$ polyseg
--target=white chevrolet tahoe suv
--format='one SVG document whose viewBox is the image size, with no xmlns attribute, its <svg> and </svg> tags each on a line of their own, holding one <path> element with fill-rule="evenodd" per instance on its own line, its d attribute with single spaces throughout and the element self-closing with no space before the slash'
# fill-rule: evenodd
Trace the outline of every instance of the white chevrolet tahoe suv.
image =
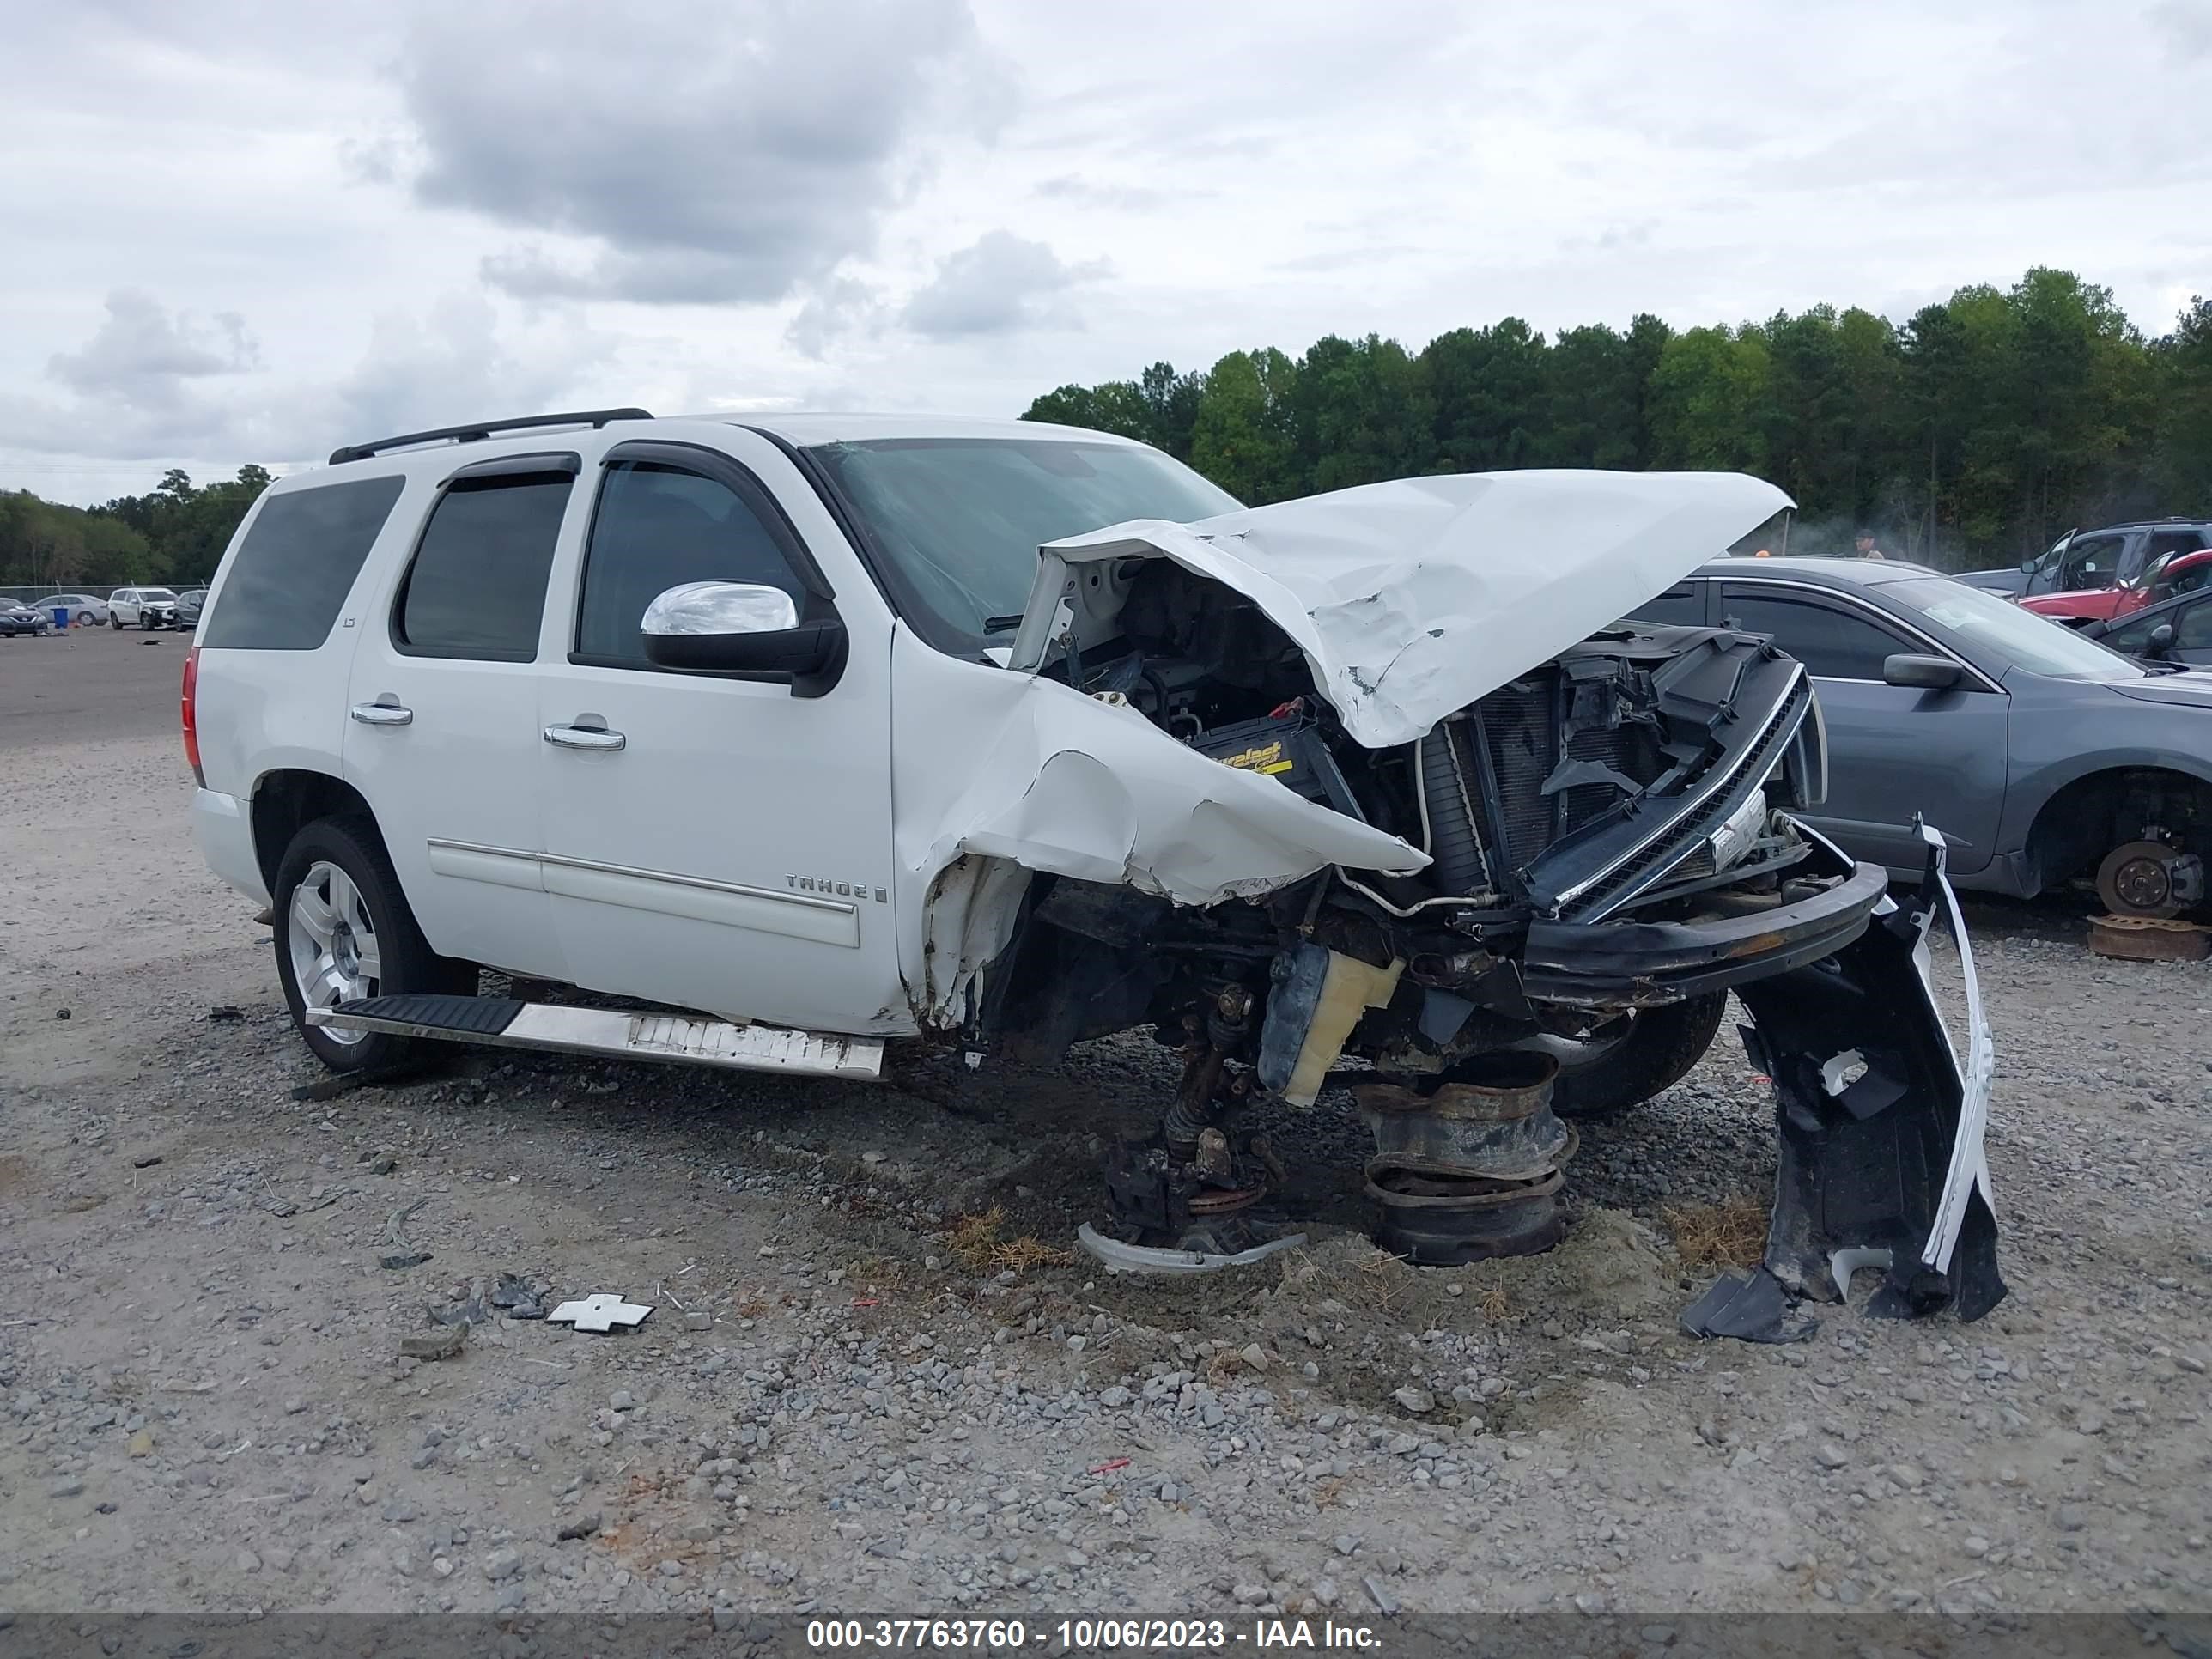
<svg viewBox="0 0 2212 1659">
<path fill-rule="evenodd" d="M 385 1066 L 425 1037 L 865 1078 L 901 1040 L 1049 1062 L 1077 1041 L 1147 1026 L 1185 1054 L 1185 1077 L 1149 1143 L 1117 1148 L 1107 1182 L 1124 1239 L 1236 1250 L 1277 1166 L 1237 1125 L 1252 1101 L 1306 1108 L 1349 1065 L 1416 1091 L 1540 1074 L 1562 1112 L 1617 1109 L 1675 1082 L 1706 1048 L 1733 989 L 1782 1099 L 1785 1209 L 1769 1267 L 1796 1292 L 1835 1295 L 1835 1250 L 1890 1261 L 1889 1304 L 1983 1312 L 2002 1293 L 1980 1153 L 1988 1043 L 1978 1018 L 1961 1065 L 1927 993 L 1923 935 L 1951 905 L 1936 834 L 1911 903 L 1797 820 L 1826 784 L 1818 711 L 1801 665 L 1737 630 L 1615 623 L 1787 504 L 1772 487 L 1737 475 L 1527 472 L 1406 480 L 1248 511 L 1168 456 L 1105 434 L 1021 422 L 833 415 L 663 419 L 623 409 L 477 425 L 353 446 L 269 489 L 240 526 L 210 586 L 182 698 L 199 844 L 217 874 L 271 908 L 283 991 L 311 1049 L 338 1070 Z M 480 969 L 550 987 L 535 999 L 478 996 Z"/>
</svg>

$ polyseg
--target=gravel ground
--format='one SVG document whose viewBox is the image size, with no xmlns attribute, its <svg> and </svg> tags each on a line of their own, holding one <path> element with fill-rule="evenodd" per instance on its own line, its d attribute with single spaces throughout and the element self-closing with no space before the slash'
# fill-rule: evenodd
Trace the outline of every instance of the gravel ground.
<svg viewBox="0 0 2212 1659">
<path fill-rule="evenodd" d="M 2013 1297 L 1980 1325 L 1881 1323 L 1831 1309 L 1811 1344 L 1780 1349 L 1686 1340 L 1674 1316 L 1705 1279 L 1674 1257 L 1668 1207 L 1760 1191 L 1771 1177 L 1766 1095 L 1729 1036 L 1687 1081 L 1623 1123 L 1589 1131 L 1570 1171 L 1574 1230 L 1549 1255 L 1454 1273 L 1410 1271 L 1340 1227 L 1243 1276 L 1167 1285 L 1109 1279 L 1065 1253 L 1093 1206 L 1099 1131 L 1156 1100 L 1170 1062 L 1145 1042 L 1095 1044 L 1051 1075 L 979 1076 L 932 1064 L 870 1089 L 470 1051 L 424 1082 L 299 1103 L 290 1089 L 319 1075 L 285 1022 L 264 933 L 196 860 L 172 720 L 180 649 L 103 636 L 0 647 L 0 1602 L 17 1611 L 678 1611 L 734 1622 L 743 1610 L 1049 1612 L 1336 1610 L 2195 1612 L 2212 1607 L 2208 1058 L 2206 968 L 2101 963 L 2064 915 L 1978 909 L 1976 943 L 2000 1054 L 1991 1160 Z M 655 1310 L 637 1330 L 598 1338 L 492 1310 L 449 1359 L 400 1358 L 440 1313 L 495 1293 L 508 1273 L 526 1297 L 617 1291 Z M 1324 1214 L 1346 1217 L 1360 1137 L 1328 1098 L 1299 1144 L 1340 1154 L 1316 1179 Z"/>
</svg>

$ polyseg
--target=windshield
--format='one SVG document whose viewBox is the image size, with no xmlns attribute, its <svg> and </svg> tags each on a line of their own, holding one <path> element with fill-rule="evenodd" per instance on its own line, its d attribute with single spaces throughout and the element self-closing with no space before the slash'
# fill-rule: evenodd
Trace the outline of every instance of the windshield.
<svg viewBox="0 0 2212 1659">
<path fill-rule="evenodd" d="M 1133 519 L 1149 518 L 1183 522 L 1233 510 L 1241 504 L 1189 469 L 1156 450 L 1120 444 L 1043 440 L 960 438 L 876 441 L 824 446 L 813 449 L 872 545 L 895 563 L 902 601 L 919 603 L 941 627 L 933 631 L 973 637 L 986 635 L 989 620 L 1017 615 L 1026 603 L 1042 544 Z"/>
<path fill-rule="evenodd" d="M 173 592 L 165 589 L 149 589 L 143 591 L 143 600 L 149 603 L 175 603 L 177 597 Z"/>
<path fill-rule="evenodd" d="M 2003 598 L 1937 576 L 1888 584 L 1883 591 L 1964 640 L 1995 649 L 2011 663 L 2040 675 L 2076 680 L 2129 680 L 2145 677 L 2142 667 L 2068 627 L 2027 611 Z"/>
</svg>

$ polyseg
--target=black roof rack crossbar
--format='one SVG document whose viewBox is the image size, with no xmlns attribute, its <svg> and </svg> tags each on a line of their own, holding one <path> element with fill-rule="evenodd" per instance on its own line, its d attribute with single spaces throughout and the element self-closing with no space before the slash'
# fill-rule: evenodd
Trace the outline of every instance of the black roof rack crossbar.
<svg viewBox="0 0 2212 1659">
<path fill-rule="evenodd" d="M 385 451 L 443 440 L 463 443 L 482 441 L 497 434 L 550 427 L 588 425 L 595 429 L 616 420 L 648 420 L 653 418 L 649 410 L 634 406 L 603 410 L 562 412 L 477 423 L 395 435 L 365 443 L 344 446 L 331 452 L 328 464 L 337 465 L 373 456 Z"/>
</svg>

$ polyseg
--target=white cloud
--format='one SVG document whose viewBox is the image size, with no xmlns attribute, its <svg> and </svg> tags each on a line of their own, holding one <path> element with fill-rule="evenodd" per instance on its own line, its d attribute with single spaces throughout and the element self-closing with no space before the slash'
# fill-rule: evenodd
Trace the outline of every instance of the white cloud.
<svg viewBox="0 0 2212 1659">
<path fill-rule="evenodd" d="M 935 145 L 966 126 L 988 132 L 1002 115 L 1006 92 L 963 0 L 792 0 L 738 7 L 720 0 L 670 0 L 614 14 L 567 0 L 509 0 L 422 13 L 396 72 L 424 157 L 413 191 L 427 206 L 463 208 L 533 235 L 566 238 L 566 252 L 532 245 L 488 258 L 486 279 L 518 295 L 675 302 L 770 301 L 873 246 L 883 215 L 911 192 Z"/>
<path fill-rule="evenodd" d="M 130 401 L 170 404 L 183 395 L 186 382 L 207 377 L 246 372 L 258 365 L 258 349 L 237 313 L 222 313 L 204 322 L 184 313 L 167 312 L 143 289 L 125 289 L 110 293 L 106 302 L 106 319 L 82 349 L 56 353 L 49 359 L 48 372 L 73 390 L 89 396 L 113 396 Z"/>
<path fill-rule="evenodd" d="M 906 325 L 927 338 L 944 340 L 1008 333 L 1049 321 L 1066 322 L 1074 313 L 1060 299 L 1078 285 L 1101 281 L 1111 269 L 1103 260 L 1073 267 L 1062 262 L 1049 246 L 999 228 L 940 260 L 933 277 L 912 295 L 902 314 Z"/>
<path fill-rule="evenodd" d="M 1681 325 L 1768 316 L 1823 300 L 1892 311 L 2049 263 L 2107 284 L 2154 334 L 2212 264 L 2212 158 L 2168 98 L 2097 95 L 2212 55 L 2212 15 L 2202 0 L 1984 0 L 1786 11 L 1747 0 L 1595 0 L 1583 8 L 1454 0 L 1279 0 L 1266 11 L 1148 0 L 1080 9 L 1016 0 L 686 0 L 617 10 L 572 0 L 320 11 L 254 0 L 19 8 L 9 30 L 10 258 L 0 265 L 0 480 L 79 500 L 146 485 L 172 460 L 199 473 L 315 459 L 343 441 L 543 404 L 790 407 L 824 402 L 1010 413 L 1054 385 L 1130 374 L 1157 358 L 1201 368 L 1226 349 L 1376 330 L 1408 341 L 1516 313 L 1546 331 L 1650 310 Z"/>
</svg>

